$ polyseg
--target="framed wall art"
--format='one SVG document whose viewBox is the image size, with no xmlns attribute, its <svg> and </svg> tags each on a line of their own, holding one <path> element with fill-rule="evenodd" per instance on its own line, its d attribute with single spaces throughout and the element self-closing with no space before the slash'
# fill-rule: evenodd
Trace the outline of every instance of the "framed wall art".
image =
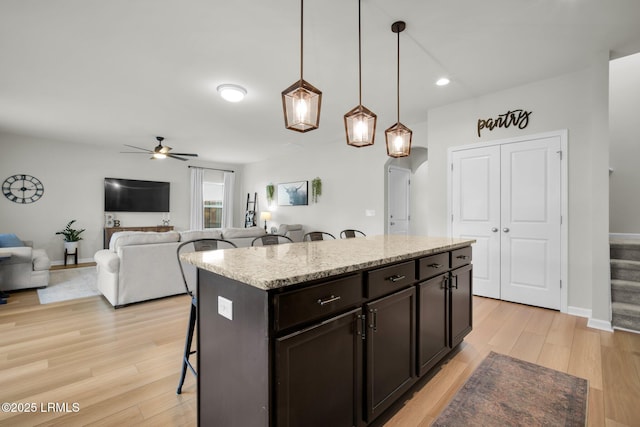
<svg viewBox="0 0 640 427">
<path fill-rule="evenodd" d="M 299 181 L 295 182 L 283 183 L 278 184 L 277 195 L 279 206 L 289 206 L 308 205 L 308 181 Z"/>
</svg>

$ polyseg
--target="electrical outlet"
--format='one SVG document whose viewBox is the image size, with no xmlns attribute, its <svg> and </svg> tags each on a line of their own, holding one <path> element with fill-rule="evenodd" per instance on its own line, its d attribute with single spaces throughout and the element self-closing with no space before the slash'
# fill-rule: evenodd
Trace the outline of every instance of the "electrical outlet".
<svg viewBox="0 0 640 427">
<path fill-rule="evenodd" d="M 218 296 L 218 313 L 222 316 L 230 320 L 233 320 L 233 303 L 232 301 L 221 296 Z"/>
</svg>

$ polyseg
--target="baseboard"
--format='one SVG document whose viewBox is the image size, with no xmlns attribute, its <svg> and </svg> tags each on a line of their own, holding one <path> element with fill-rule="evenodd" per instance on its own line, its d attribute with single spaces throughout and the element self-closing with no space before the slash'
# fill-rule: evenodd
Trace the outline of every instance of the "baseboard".
<svg viewBox="0 0 640 427">
<path fill-rule="evenodd" d="M 640 334 L 640 331 L 630 329 L 619 327 L 614 327 L 615 331 L 616 330 L 624 331 L 637 334 Z"/>
<path fill-rule="evenodd" d="M 95 259 L 91 258 L 83 258 L 85 259 L 80 259 L 78 260 L 78 264 L 89 263 L 93 263 Z M 64 261 L 63 260 L 59 260 L 57 261 L 53 261 L 52 260 L 51 265 L 57 266 L 64 265 Z M 69 265 L 69 264 L 70 263 L 66 264 Z"/>
<path fill-rule="evenodd" d="M 611 332 L 613 331 L 610 321 L 605 321 L 597 319 L 592 319 L 592 310 L 579 307 L 574 307 L 570 306 L 568 309 L 567 314 L 576 316 L 586 318 L 588 319 L 587 326 L 591 328 Z"/>
<path fill-rule="evenodd" d="M 580 317 L 588 318 L 590 319 L 592 315 L 592 310 L 579 307 L 575 307 L 569 306 L 567 311 L 567 315 L 568 314 Z"/>
<path fill-rule="evenodd" d="M 609 233 L 609 237 L 611 238 L 624 239 L 640 239 L 640 234 L 634 233 Z"/>
<path fill-rule="evenodd" d="M 610 321 L 607 321 L 590 318 L 587 324 L 588 327 L 609 332 L 613 332 L 612 326 Z"/>
</svg>

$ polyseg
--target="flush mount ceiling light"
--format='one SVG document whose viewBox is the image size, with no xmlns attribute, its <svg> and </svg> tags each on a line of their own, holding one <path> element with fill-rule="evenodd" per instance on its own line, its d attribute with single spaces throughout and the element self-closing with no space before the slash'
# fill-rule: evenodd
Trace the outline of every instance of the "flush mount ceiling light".
<svg viewBox="0 0 640 427">
<path fill-rule="evenodd" d="M 375 127 L 378 116 L 362 105 L 361 52 L 361 1 L 358 0 L 358 36 L 359 50 L 358 54 L 359 84 L 359 105 L 344 115 L 344 121 L 347 140 L 347 144 L 352 146 L 359 147 L 369 146 L 374 144 L 375 134 Z"/>
<path fill-rule="evenodd" d="M 388 156 L 396 158 L 409 156 L 411 148 L 412 131 L 400 122 L 400 38 L 400 34 L 406 27 L 405 22 L 401 21 L 394 22 L 391 28 L 393 32 L 397 34 L 397 123 L 390 127 L 385 132 L 387 151 Z"/>
<path fill-rule="evenodd" d="M 320 115 L 322 92 L 307 82 L 303 78 L 303 0 L 301 0 L 300 35 L 300 80 L 296 82 L 282 92 L 282 99 L 285 123 L 285 128 L 300 132 L 307 132 L 318 128 Z"/>
<path fill-rule="evenodd" d="M 436 85 L 441 86 L 445 86 L 449 84 L 451 80 L 445 77 L 444 77 L 442 78 L 441 78 L 436 81 Z"/>
<path fill-rule="evenodd" d="M 232 102 L 239 102 L 243 100 L 247 93 L 246 89 L 238 85 L 232 84 L 222 84 L 217 87 L 217 90 L 221 97 L 227 101 Z"/>
</svg>

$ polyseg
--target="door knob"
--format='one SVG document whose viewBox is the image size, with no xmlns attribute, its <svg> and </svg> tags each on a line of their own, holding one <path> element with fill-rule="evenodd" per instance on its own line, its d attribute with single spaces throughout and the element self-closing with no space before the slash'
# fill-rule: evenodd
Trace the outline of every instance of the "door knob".
<svg viewBox="0 0 640 427">
<path fill-rule="evenodd" d="M 503 232 L 508 233 L 510 231 L 509 228 L 505 227 L 504 229 L 503 227 Z"/>
<path fill-rule="evenodd" d="M 494 227 L 492 227 L 491 230 L 493 232 L 498 232 L 498 228 Z"/>
</svg>

